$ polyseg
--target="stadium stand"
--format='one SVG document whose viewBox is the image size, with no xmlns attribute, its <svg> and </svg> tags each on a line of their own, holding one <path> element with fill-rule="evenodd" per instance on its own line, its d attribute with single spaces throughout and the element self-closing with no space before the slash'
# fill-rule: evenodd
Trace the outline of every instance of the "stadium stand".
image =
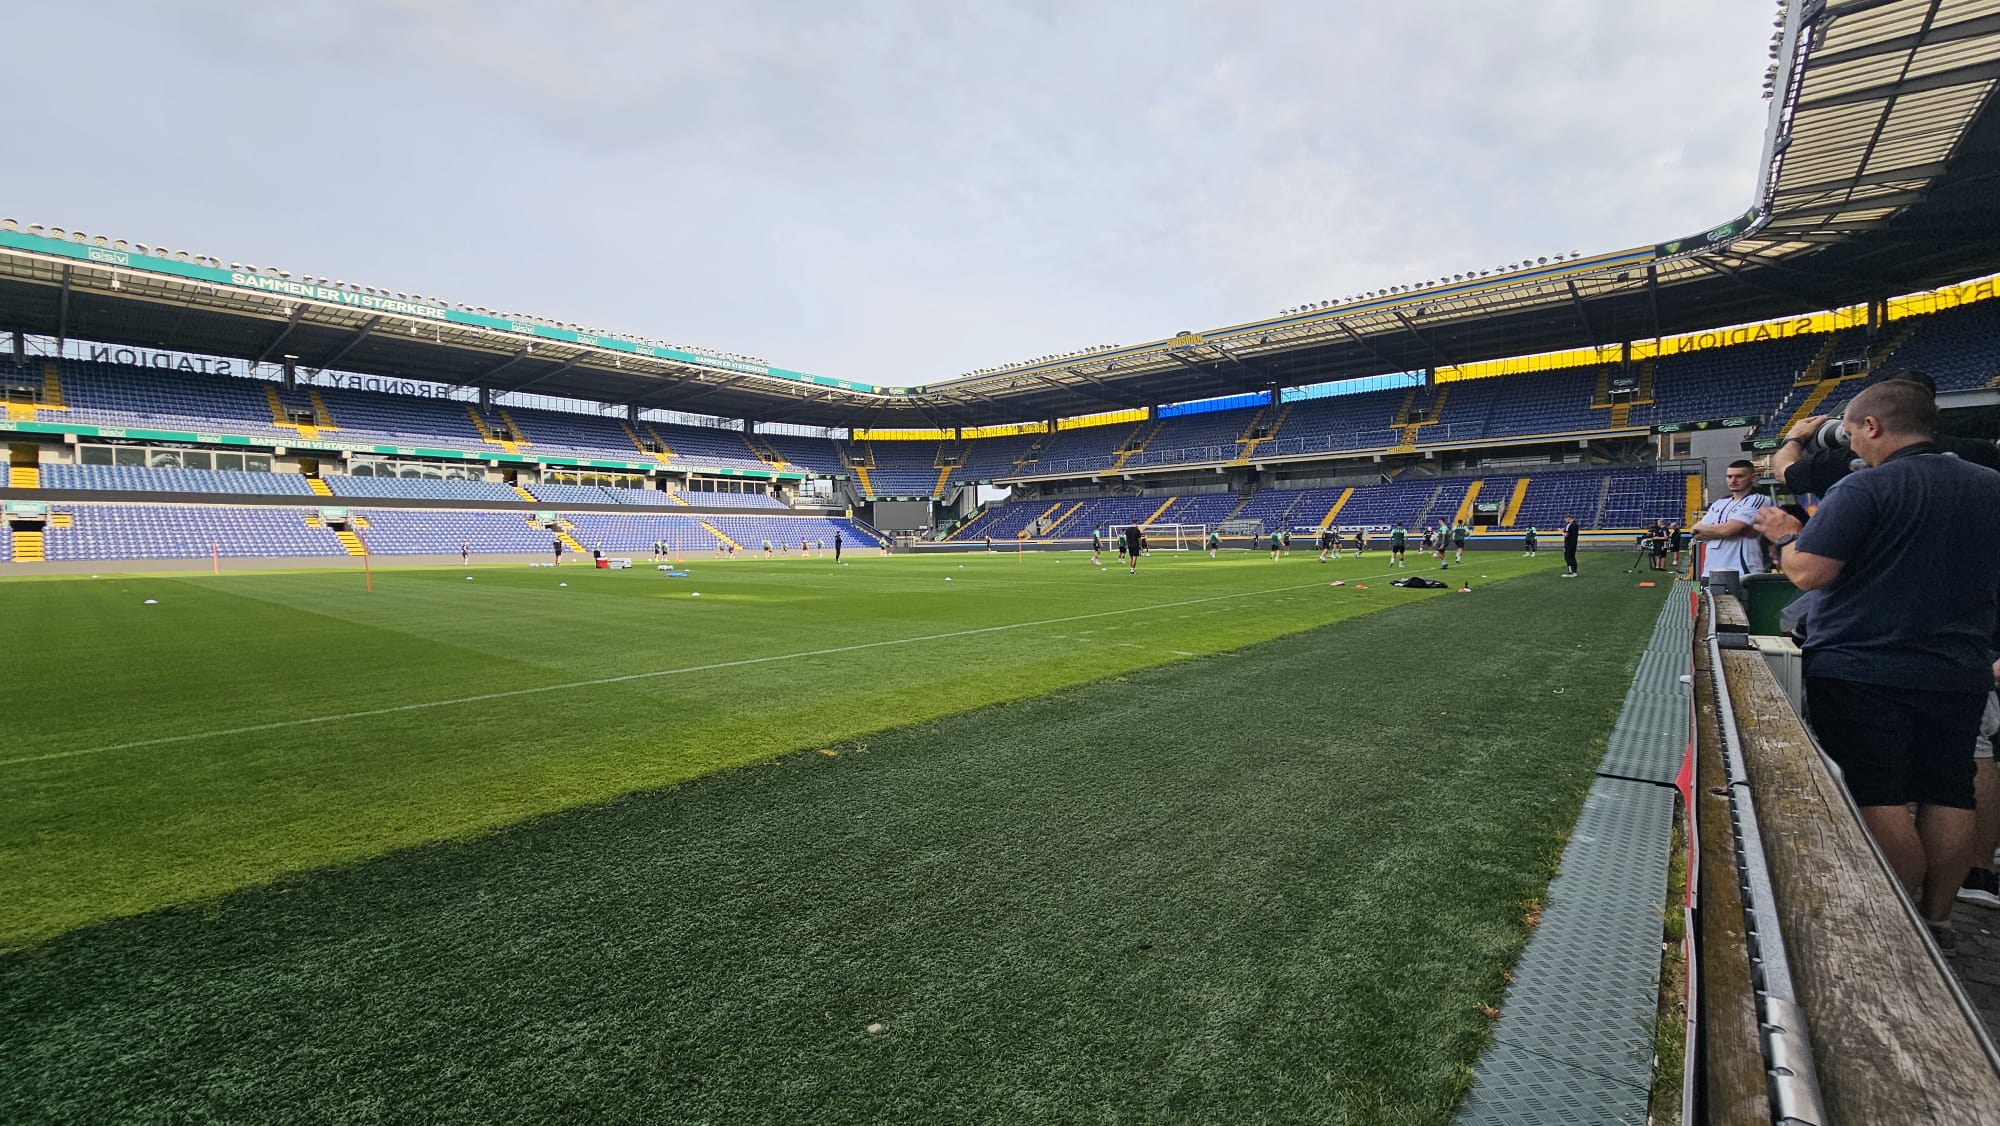
<svg viewBox="0 0 2000 1126">
<path fill-rule="evenodd" d="M 386 555 L 429 554 L 456 554 L 463 542 L 476 554 L 509 553 L 548 553 L 554 534 L 534 522 L 531 515 L 519 512 L 487 512 L 464 510 L 408 510 L 372 508 L 354 513 L 367 523 L 359 532 L 370 554 Z"/>
<path fill-rule="evenodd" d="M 46 557 L 52 561 L 209 558 L 212 553 L 224 557 L 290 557 L 341 556 L 347 553 L 331 530 L 313 525 L 318 518 L 309 510 L 276 507 L 81 504 L 70 507 L 68 524 L 52 519 L 45 530 Z"/>
<path fill-rule="evenodd" d="M 964 443 L 961 463 L 951 477 L 951 481 L 990 481 L 1016 473 L 1016 466 L 1044 436 L 1041 432 L 992 438 L 981 438 Z"/>
<path fill-rule="evenodd" d="M 1941 391 L 1965 390 L 2000 385 L 2000 327 L 2000 303 L 1989 301 L 1966 305 L 1913 319 L 1908 325 L 1912 330 L 1906 342 L 1880 364 L 1883 369 L 1917 368 L 1930 374 Z"/>
<path fill-rule="evenodd" d="M 1652 404 L 1632 408 L 1631 419 L 1633 426 L 1770 414 L 1792 386 L 1810 366 L 1816 354 L 1830 342 L 1824 334 L 1742 344 L 1726 349 L 1711 349 L 1664 357 L 1654 363 Z"/>
<path fill-rule="evenodd" d="M 41 484 L 42 488 L 227 495 L 314 495 L 305 478 L 295 474 L 288 474 L 126 466 L 78 465 L 52 463 L 41 466 Z"/>
<path fill-rule="evenodd" d="M 774 449 L 793 467 L 825 476 L 839 476 L 848 473 L 833 442 L 827 439 L 784 434 L 761 434 L 757 436 Z"/>
<path fill-rule="evenodd" d="M 868 462 L 873 496 L 934 496 L 938 494 L 941 471 L 937 463 L 939 443 L 935 441 L 873 441 L 854 444 L 861 447 Z"/>
<path fill-rule="evenodd" d="M 321 478 L 335 496 L 347 498 L 368 498 L 494 501 L 517 502 L 520 496 L 506 485 L 487 481 L 399 478 L 367 476 L 326 475 Z"/>
</svg>

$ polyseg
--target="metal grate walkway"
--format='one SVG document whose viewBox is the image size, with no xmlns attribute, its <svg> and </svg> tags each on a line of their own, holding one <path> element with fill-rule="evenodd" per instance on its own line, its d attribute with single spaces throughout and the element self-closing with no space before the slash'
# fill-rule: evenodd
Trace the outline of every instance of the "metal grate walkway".
<svg viewBox="0 0 2000 1126">
<path fill-rule="evenodd" d="M 1674 583 L 1639 666 L 1600 767 L 1546 897 L 1542 918 L 1517 965 L 1491 1044 L 1475 1068 L 1474 1083 L 1455 1119 L 1463 1126 L 1548 1126 L 1554 1124 L 1645 1123 L 1652 1075 L 1661 934 L 1677 779 L 1689 741 L 1690 687 L 1679 679 L 1691 669 L 1693 583 Z"/>
</svg>

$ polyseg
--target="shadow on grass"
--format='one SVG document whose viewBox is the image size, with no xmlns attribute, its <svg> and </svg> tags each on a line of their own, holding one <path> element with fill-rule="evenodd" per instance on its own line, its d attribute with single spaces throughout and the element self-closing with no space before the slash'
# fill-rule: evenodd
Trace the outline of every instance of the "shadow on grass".
<svg viewBox="0 0 2000 1126">
<path fill-rule="evenodd" d="M 76 933 L 0 963 L 0 1117 L 8 1121 L 215 1118 L 235 1120 L 1050 1120 L 1443 1122 L 1449 1115 L 1524 935 L 1523 905 L 1541 895 L 1661 602 L 1615 577 L 1567 584 L 1543 575 L 1379 613 L 1212 658 L 1159 667 L 565 814 L 461 844 L 439 846 Z"/>
</svg>

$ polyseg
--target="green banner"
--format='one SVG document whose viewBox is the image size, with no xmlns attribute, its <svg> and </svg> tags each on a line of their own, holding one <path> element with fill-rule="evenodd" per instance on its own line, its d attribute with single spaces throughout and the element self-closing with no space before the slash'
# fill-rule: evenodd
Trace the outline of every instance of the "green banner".
<svg viewBox="0 0 2000 1126">
<path fill-rule="evenodd" d="M 1728 222 L 1702 233 L 1655 246 L 1657 255 L 1664 258 L 1703 250 L 1730 242 L 1744 236 L 1757 222 L 1760 216 L 1760 209 L 1753 207 L 1742 215 Z"/>
</svg>

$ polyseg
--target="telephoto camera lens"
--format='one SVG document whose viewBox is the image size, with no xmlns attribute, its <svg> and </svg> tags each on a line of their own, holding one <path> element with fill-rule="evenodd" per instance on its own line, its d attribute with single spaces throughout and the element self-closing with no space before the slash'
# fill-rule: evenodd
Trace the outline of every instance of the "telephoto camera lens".
<svg viewBox="0 0 2000 1126">
<path fill-rule="evenodd" d="M 1847 446 L 1848 440 L 1843 419 L 1836 417 L 1826 421 L 1802 443 L 1807 452 L 1816 452 L 1833 448 L 1843 448 Z"/>
</svg>

